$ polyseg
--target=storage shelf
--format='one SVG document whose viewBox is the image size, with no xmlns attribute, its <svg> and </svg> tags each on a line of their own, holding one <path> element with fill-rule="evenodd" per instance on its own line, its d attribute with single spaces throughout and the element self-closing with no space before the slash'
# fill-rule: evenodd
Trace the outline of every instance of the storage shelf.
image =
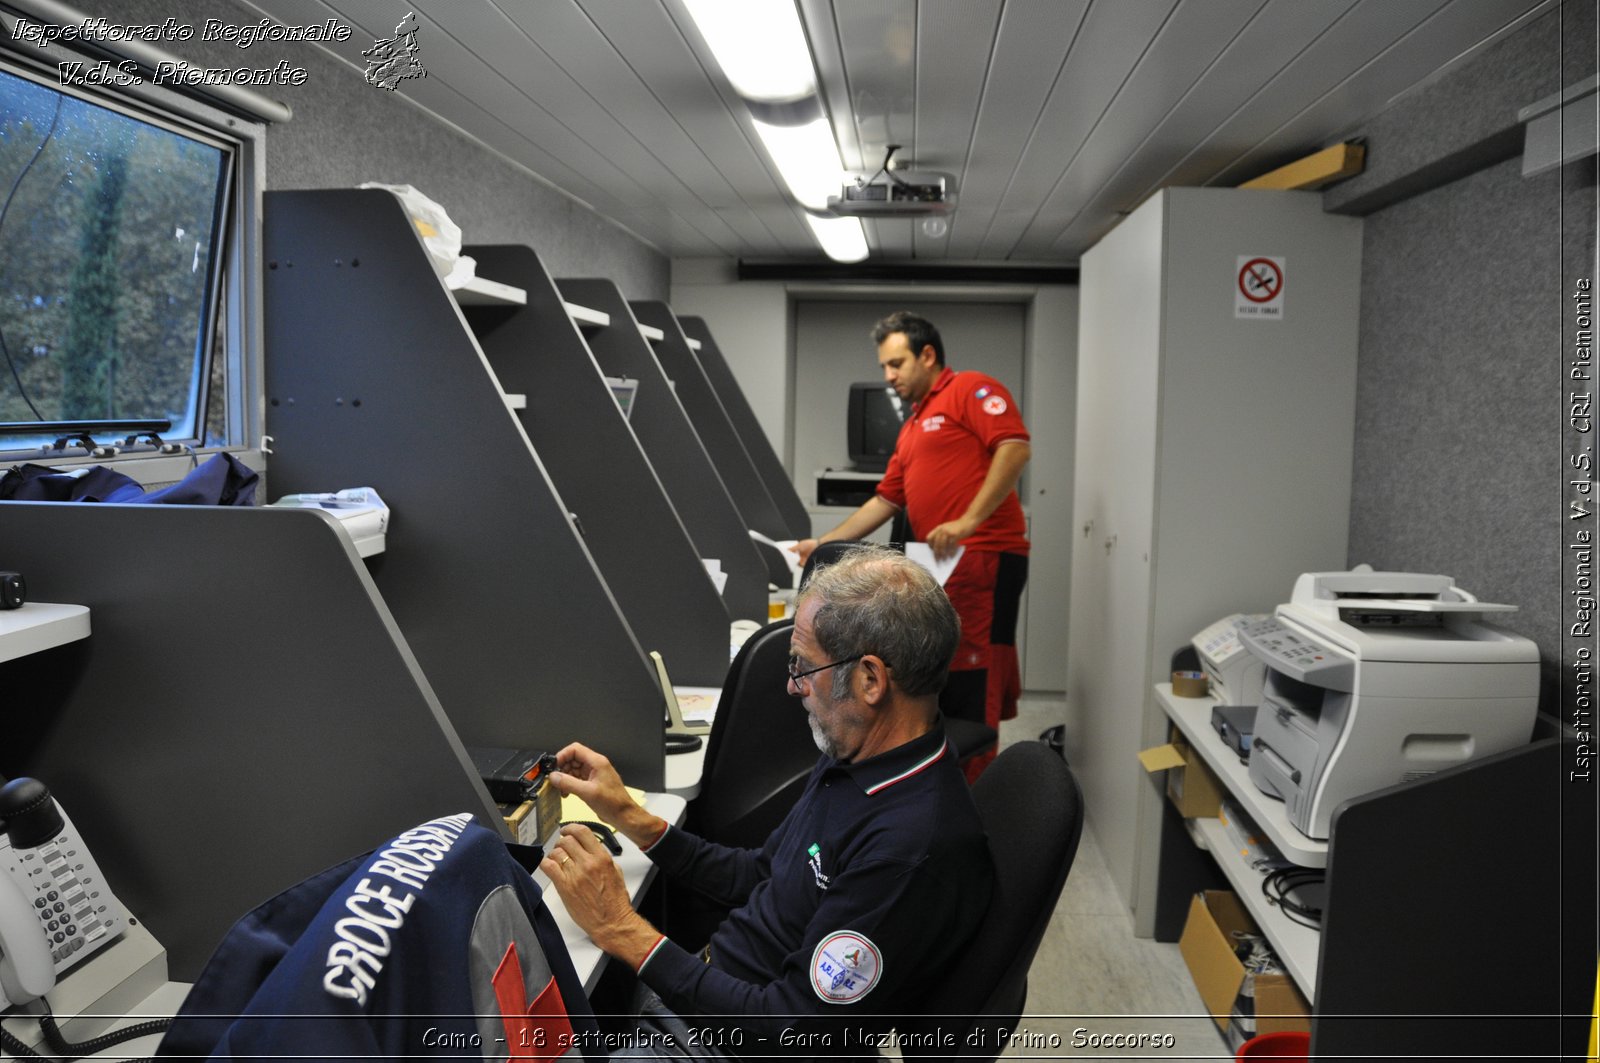
<svg viewBox="0 0 1600 1063">
<path fill-rule="evenodd" d="M 90 633 L 89 609 L 82 605 L 29 602 L 14 610 L 0 611 L 0 663 L 87 637 Z"/>
<path fill-rule="evenodd" d="M 665 340 L 665 333 L 660 329 L 652 326 L 644 325 L 639 325 L 640 333 L 648 340 L 654 342 L 659 342 Z"/>
<path fill-rule="evenodd" d="M 1157 697 L 1167 715 L 1179 728 L 1193 749 L 1197 751 L 1243 809 L 1265 832 L 1286 858 L 1301 866 L 1321 868 L 1327 865 L 1328 843 L 1309 838 L 1289 822 L 1284 802 L 1265 795 L 1249 778 L 1247 767 L 1211 726 L 1210 715 L 1216 700 L 1211 698 L 1184 698 L 1173 695 L 1170 683 L 1155 684 Z"/>
<path fill-rule="evenodd" d="M 582 329 L 587 328 L 593 329 L 609 327 L 611 319 L 608 313 L 570 302 L 564 302 L 563 305 L 570 318 Z"/>
<path fill-rule="evenodd" d="M 523 289 L 478 277 L 474 277 L 460 287 L 452 290 L 458 304 L 463 305 L 526 305 L 528 293 Z"/>
<path fill-rule="evenodd" d="M 1215 818 L 1201 818 L 1190 821 L 1245 907 L 1272 946 L 1286 970 L 1309 1001 L 1314 1002 L 1317 956 L 1321 942 L 1321 932 L 1291 921 L 1277 906 L 1270 904 L 1260 888 L 1264 874 L 1248 864 L 1238 853 L 1220 820 Z"/>
</svg>

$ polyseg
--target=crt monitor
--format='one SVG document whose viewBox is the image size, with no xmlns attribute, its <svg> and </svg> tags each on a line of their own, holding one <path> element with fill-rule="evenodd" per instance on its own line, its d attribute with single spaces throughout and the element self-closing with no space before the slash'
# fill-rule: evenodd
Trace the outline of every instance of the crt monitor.
<svg viewBox="0 0 1600 1063">
<path fill-rule="evenodd" d="M 857 470 L 872 472 L 883 472 L 894 449 L 905 414 L 904 404 L 899 395 L 880 381 L 852 383 L 850 387 L 847 417 L 847 439 L 849 459 Z"/>
</svg>

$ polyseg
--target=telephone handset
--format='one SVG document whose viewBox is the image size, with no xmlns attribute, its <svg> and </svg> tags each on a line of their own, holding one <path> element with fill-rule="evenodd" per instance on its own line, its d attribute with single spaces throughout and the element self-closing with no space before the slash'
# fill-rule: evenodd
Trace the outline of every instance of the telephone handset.
<svg viewBox="0 0 1600 1063">
<path fill-rule="evenodd" d="M 43 784 L 33 779 L 17 778 L 0 787 L 0 818 L 6 830 L 0 837 L 0 1009 L 32 1001 L 49 990 L 63 973 L 120 935 L 128 926 L 128 915 L 107 886 L 101 872 L 71 822 Z"/>
</svg>

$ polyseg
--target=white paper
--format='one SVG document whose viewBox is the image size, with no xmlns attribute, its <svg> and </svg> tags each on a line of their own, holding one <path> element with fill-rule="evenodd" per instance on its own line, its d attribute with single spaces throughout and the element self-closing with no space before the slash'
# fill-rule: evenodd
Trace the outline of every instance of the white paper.
<svg viewBox="0 0 1600 1063">
<path fill-rule="evenodd" d="M 751 528 L 748 532 L 752 540 L 772 546 L 778 549 L 789 570 L 791 577 L 789 588 L 797 587 L 803 566 L 793 548 L 798 544 L 798 540 L 773 540 Z"/>
<path fill-rule="evenodd" d="M 691 725 L 706 725 L 713 722 L 722 689 L 713 687 L 682 686 L 674 685 L 673 688 L 684 723 Z"/>
<path fill-rule="evenodd" d="M 938 584 L 942 587 L 956 566 L 964 552 L 964 546 L 958 546 L 951 556 L 943 560 L 936 559 L 931 546 L 925 542 L 910 542 L 905 545 L 906 556 L 926 569 L 933 575 Z"/>
</svg>

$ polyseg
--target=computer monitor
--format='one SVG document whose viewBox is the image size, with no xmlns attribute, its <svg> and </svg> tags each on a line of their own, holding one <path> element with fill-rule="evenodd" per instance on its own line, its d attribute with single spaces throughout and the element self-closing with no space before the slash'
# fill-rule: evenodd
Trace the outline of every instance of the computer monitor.
<svg viewBox="0 0 1600 1063">
<path fill-rule="evenodd" d="M 850 385 L 847 419 L 847 442 L 849 459 L 857 470 L 883 473 L 894 449 L 906 411 L 901 397 L 880 381 L 854 383 Z"/>
</svg>

